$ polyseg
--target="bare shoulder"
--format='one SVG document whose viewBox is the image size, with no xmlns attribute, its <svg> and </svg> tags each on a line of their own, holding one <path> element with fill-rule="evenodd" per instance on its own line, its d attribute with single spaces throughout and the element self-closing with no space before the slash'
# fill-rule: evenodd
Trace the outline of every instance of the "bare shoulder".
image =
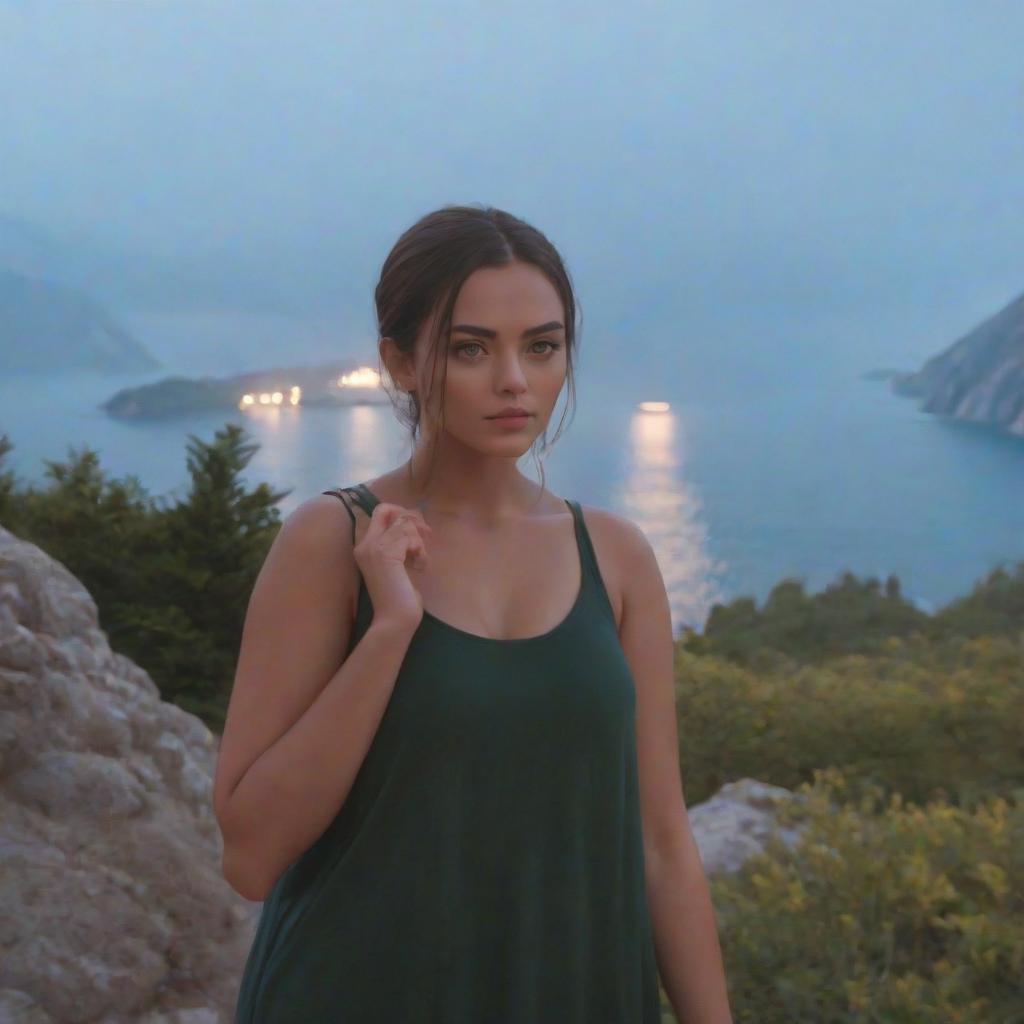
<svg viewBox="0 0 1024 1024">
<path fill-rule="evenodd" d="M 289 546 L 303 549 L 315 554 L 325 554 L 345 557 L 351 551 L 352 521 L 341 498 L 335 495 L 319 494 L 308 498 L 291 511 L 282 524 L 281 533 L 287 532 Z M 358 507 L 349 499 L 350 505 L 358 515 Z"/>
<path fill-rule="evenodd" d="M 626 517 L 598 507 L 580 503 L 580 507 L 615 614 L 617 626 L 621 628 L 624 605 L 627 598 L 627 585 L 638 556 L 643 557 L 644 549 L 650 550 L 650 545 L 643 531 Z"/>
<path fill-rule="evenodd" d="M 296 722 L 316 698 L 346 656 L 354 617 L 357 578 L 352 553 L 350 520 L 339 499 L 320 494 L 305 501 L 288 514 L 274 538 L 255 581 L 246 610 L 236 668 L 220 745 L 214 787 L 214 805 L 219 817 L 239 780 L 258 757 Z"/>
<path fill-rule="evenodd" d="M 599 507 L 579 503 L 589 532 L 599 532 L 607 541 L 613 553 L 617 556 L 634 554 L 643 547 L 649 547 L 649 542 L 643 531 L 631 520 L 624 516 Z"/>
<path fill-rule="evenodd" d="M 318 600 L 345 607 L 354 619 L 358 592 L 358 576 L 353 554 L 353 524 L 343 500 L 335 495 L 319 494 L 306 498 L 286 516 L 271 547 L 263 572 L 268 573 L 278 583 L 286 577 L 308 592 L 315 593 Z M 357 521 L 364 515 L 354 506 Z"/>
<path fill-rule="evenodd" d="M 341 498 L 334 495 L 318 494 L 308 498 L 291 511 L 284 520 L 274 545 L 278 557 L 288 558 L 297 569 L 301 568 L 306 579 L 316 578 L 350 606 L 354 615 L 358 581 L 354 572 L 352 521 Z M 357 505 L 351 504 L 357 522 L 362 514 Z"/>
<path fill-rule="evenodd" d="M 266 604 L 284 603 L 293 606 L 311 604 L 329 610 L 332 616 L 348 610 L 348 620 L 354 617 L 358 585 L 358 574 L 352 551 L 352 521 L 341 500 L 331 495 L 314 495 L 295 507 L 285 518 L 272 543 L 258 575 L 251 601 Z M 348 627 L 343 617 L 342 625 Z"/>
<path fill-rule="evenodd" d="M 344 502 L 338 495 L 339 488 L 333 494 L 319 493 L 307 498 L 292 510 L 286 520 L 301 520 L 305 525 L 322 524 L 327 521 L 336 520 L 350 521 L 348 516 L 343 506 Z"/>
</svg>

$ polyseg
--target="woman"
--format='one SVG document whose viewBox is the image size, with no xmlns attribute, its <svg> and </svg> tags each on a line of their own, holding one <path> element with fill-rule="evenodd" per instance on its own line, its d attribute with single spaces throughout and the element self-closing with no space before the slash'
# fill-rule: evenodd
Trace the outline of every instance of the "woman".
<svg viewBox="0 0 1024 1024">
<path fill-rule="evenodd" d="M 557 497 L 519 472 L 517 462 L 546 427 L 566 380 L 572 393 L 576 301 L 559 253 L 540 232 L 504 211 L 457 206 L 428 213 L 401 236 L 385 262 L 375 296 L 385 377 L 404 394 L 397 411 L 413 432 L 410 460 L 374 479 L 311 497 L 285 520 L 252 592 L 218 761 L 215 802 L 224 840 L 224 874 L 238 892 L 264 904 L 237 998 L 236 1024 L 483 1024 L 658 1024 L 659 974 L 678 1017 L 688 1024 L 722 1024 L 730 1019 L 713 911 L 681 791 L 673 693 L 673 636 L 664 583 L 645 535 L 625 518 Z"/>
</svg>

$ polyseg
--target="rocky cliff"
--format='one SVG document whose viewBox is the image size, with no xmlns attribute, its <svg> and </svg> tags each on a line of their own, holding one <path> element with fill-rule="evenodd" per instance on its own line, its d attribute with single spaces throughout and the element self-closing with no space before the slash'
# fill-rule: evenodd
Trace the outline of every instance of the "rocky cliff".
<svg viewBox="0 0 1024 1024">
<path fill-rule="evenodd" d="M 109 648 L 91 596 L 64 566 L 0 527 L 0 906 L 0 1021 L 123 1024 L 214 1024 L 228 1020 L 257 907 L 235 894 L 221 876 L 221 845 L 210 797 L 217 744 L 215 736 L 195 717 L 164 701 L 147 672 Z"/>
<path fill-rule="evenodd" d="M 1024 293 L 1003 309 L 925 363 L 918 372 L 892 375 L 890 387 L 898 394 L 922 399 L 920 407 L 923 411 L 990 425 L 1024 437 Z"/>
</svg>

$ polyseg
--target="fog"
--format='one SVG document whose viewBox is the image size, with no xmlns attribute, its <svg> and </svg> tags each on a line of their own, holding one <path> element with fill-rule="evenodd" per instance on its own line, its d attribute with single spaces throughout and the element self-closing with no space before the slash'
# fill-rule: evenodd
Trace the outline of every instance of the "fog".
<svg viewBox="0 0 1024 1024">
<path fill-rule="evenodd" d="M 116 306 L 263 305 L 284 310 L 338 310 L 371 324 L 373 285 L 389 246 L 418 215 L 448 202 L 488 203 L 531 220 L 560 247 L 580 292 L 585 324 L 605 350 L 625 334 L 653 356 L 676 344 L 681 331 L 698 344 L 724 322 L 746 323 L 767 338 L 778 324 L 841 320 L 863 324 L 863 361 L 912 364 L 944 346 L 1024 289 L 1021 209 L 1024 187 L 1024 6 L 1007 2 L 737 3 L 413 3 L 0 2 L 0 206 L 8 260 L 30 260 L 47 247 L 95 263 L 94 290 Z"/>
</svg>

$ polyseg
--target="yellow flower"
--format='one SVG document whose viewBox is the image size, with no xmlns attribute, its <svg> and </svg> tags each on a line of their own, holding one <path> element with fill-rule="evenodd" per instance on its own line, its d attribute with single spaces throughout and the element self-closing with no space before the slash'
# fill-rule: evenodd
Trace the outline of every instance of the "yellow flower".
<svg viewBox="0 0 1024 1024">
<path fill-rule="evenodd" d="M 1006 896 L 1009 891 L 1009 885 L 1007 881 L 1005 871 L 997 865 L 987 862 L 982 862 L 974 867 L 974 875 L 987 886 L 997 899 L 1001 899 Z"/>
</svg>

